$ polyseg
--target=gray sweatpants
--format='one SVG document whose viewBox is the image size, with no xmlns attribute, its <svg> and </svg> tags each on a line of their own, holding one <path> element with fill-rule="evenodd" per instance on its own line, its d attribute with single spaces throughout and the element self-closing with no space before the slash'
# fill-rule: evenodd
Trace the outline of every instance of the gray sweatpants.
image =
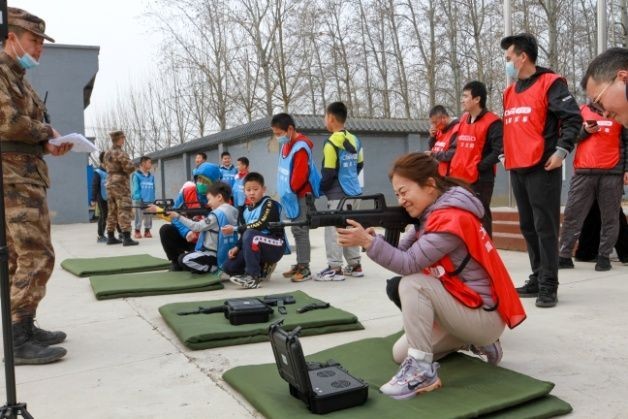
<svg viewBox="0 0 628 419">
<path fill-rule="evenodd" d="M 617 220 L 617 215 L 620 209 L 623 190 L 623 177 L 619 175 L 584 175 L 576 174 L 572 177 L 564 214 L 559 244 L 559 257 L 571 258 L 585 219 L 593 203 L 597 200 L 601 216 L 600 243 L 597 254 L 608 258 L 616 242 L 619 234 L 619 224 Z"/>
<path fill-rule="evenodd" d="M 310 262 L 310 256 L 311 250 L 309 234 L 309 227 L 305 226 L 301 227 L 297 226 L 292 226 L 291 231 L 294 237 L 296 250 L 297 264 L 308 265 Z M 296 219 L 289 220 L 294 222 L 305 221 L 307 212 L 305 197 L 298 198 L 299 210 L 299 215 Z"/>
<path fill-rule="evenodd" d="M 146 209 L 138 208 L 134 208 L 135 215 L 134 222 L 134 230 L 141 230 L 143 222 L 145 230 L 150 230 L 152 227 L 152 215 L 143 213 L 147 210 Z M 141 201 L 141 200 L 133 200 L 133 206 L 138 207 L 146 204 Z"/>
<path fill-rule="evenodd" d="M 488 345 L 499 339 L 506 325 L 497 311 L 487 311 L 481 308 L 473 309 L 465 306 L 456 299 L 446 290 L 438 279 L 421 273 L 417 273 L 402 278 L 399 285 L 399 295 L 401 300 L 403 323 L 405 334 L 400 337 L 393 347 L 393 358 L 399 364 L 409 355 L 416 359 L 431 362 L 440 358 L 469 344 L 480 346 Z"/>
<path fill-rule="evenodd" d="M 337 239 L 336 227 L 325 227 L 325 238 L 326 254 L 328 265 L 332 268 L 342 267 L 343 261 L 343 254 L 349 266 L 360 264 L 360 247 L 342 247 L 338 244 Z M 329 209 L 336 209 L 340 201 L 341 200 L 328 200 L 327 207 Z M 354 199 L 345 201 L 347 205 L 355 205 Z"/>
</svg>

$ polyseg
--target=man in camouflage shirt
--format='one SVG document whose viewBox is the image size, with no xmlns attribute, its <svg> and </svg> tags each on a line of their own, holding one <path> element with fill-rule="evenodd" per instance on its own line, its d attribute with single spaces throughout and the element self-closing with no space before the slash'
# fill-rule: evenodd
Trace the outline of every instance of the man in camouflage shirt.
<svg viewBox="0 0 628 419">
<path fill-rule="evenodd" d="M 114 131 L 109 133 L 113 145 L 111 149 L 106 152 L 103 159 L 105 169 L 108 175 L 106 185 L 108 212 L 106 229 L 108 237 L 107 244 L 119 244 L 121 241 L 115 238 L 114 232 L 117 224 L 119 225 L 123 235 L 122 246 L 128 246 L 140 244 L 138 242 L 131 239 L 131 223 L 134 217 L 132 208 L 130 185 L 130 175 L 135 171 L 135 167 L 132 161 L 129 157 L 122 149 L 126 138 L 123 131 Z"/>
<path fill-rule="evenodd" d="M 15 364 L 46 364 L 62 358 L 66 353 L 65 348 L 49 346 L 65 341 L 66 334 L 62 332 L 50 332 L 40 329 L 34 325 L 36 310 L 46 291 L 46 284 L 52 273 L 55 257 L 51 239 L 50 221 L 46 195 L 49 184 L 48 170 L 42 155 L 60 156 L 71 150 L 72 144 L 51 145 L 48 140 L 60 135 L 48 124 L 43 122 L 45 106 L 25 78 L 26 70 L 37 65 L 42 52 L 44 39 L 54 42 L 45 32 L 45 24 L 43 20 L 23 10 L 8 7 L 8 36 L 3 45 L 3 51 L 0 55 L 0 147 L 2 154 L 2 167 L 8 253 L 9 277 L 11 285 L 11 315 L 13 330 Z"/>
</svg>

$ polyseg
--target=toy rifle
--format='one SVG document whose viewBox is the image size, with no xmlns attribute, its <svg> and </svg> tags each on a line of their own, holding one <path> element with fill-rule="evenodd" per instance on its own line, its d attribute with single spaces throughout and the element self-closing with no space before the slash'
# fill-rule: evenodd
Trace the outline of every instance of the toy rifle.
<svg viewBox="0 0 628 419">
<path fill-rule="evenodd" d="M 306 220 L 299 222 L 285 222 L 269 223 L 269 229 L 291 226 L 307 226 L 312 229 L 329 226 L 342 227 L 348 227 L 347 219 L 351 219 L 359 223 L 364 227 L 383 227 L 385 231 L 384 239 L 394 247 L 398 245 L 400 235 L 409 224 L 418 224 L 418 219 L 411 217 L 403 207 L 390 207 L 386 205 L 384 194 L 378 194 L 343 198 L 336 209 L 321 211 L 316 210 L 312 194 L 306 195 Z M 354 209 L 343 210 L 346 201 L 373 201 L 373 208 L 365 209 Z M 347 204 L 347 209 L 352 207 Z"/>
<path fill-rule="evenodd" d="M 198 215 L 206 216 L 212 209 L 205 207 L 195 208 L 179 207 L 175 208 L 173 199 L 165 198 L 167 199 L 157 199 L 151 203 L 143 203 L 142 205 L 126 207 L 124 208 L 143 209 L 147 209 L 153 205 L 159 207 L 159 210 L 155 212 L 148 211 L 144 211 L 143 214 L 168 216 L 169 212 L 175 212 L 192 217 Z M 197 202 L 193 202 L 185 204 L 197 204 Z"/>
</svg>

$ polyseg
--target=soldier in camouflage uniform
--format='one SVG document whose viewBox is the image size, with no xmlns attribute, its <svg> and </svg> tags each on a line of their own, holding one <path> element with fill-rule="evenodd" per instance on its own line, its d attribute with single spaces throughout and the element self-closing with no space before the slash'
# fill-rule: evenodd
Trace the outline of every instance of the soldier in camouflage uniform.
<svg viewBox="0 0 628 419">
<path fill-rule="evenodd" d="M 48 124 L 43 122 L 45 107 L 24 76 L 27 69 L 36 66 L 41 55 L 44 39 L 55 42 L 45 34 L 45 24 L 43 20 L 23 10 L 9 7 L 8 12 L 9 33 L 0 56 L 0 147 L 2 154 L 2 166 L 9 273 L 15 364 L 45 364 L 62 358 L 67 352 L 64 348 L 51 346 L 65 341 L 66 334 L 62 332 L 51 332 L 40 329 L 33 324 L 39 302 L 45 296 L 46 284 L 52 273 L 55 257 L 51 239 L 50 221 L 46 197 L 49 180 L 47 166 L 42 156 L 47 153 L 59 157 L 71 150 L 71 144 L 56 146 L 47 141 L 60 135 Z"/>
<path fill-rule="evenodd" d="M 108 209 L 107 224 L 106 228 L 108 237 L 107 242 L 108 245 L 122 243 L 113 235 L 117 224 L 120 228 L 123 236 L 123 246 L 136 245 L 140 243 L 131 239 L 131 223 L 134 218 L 132 208 L 130 185 L 130 175 L 135 171 L 135 167 L 132 161 L 129 157 L 122 149 L 126 138 L 123 131 L 114 131 L 109 134 L 113 144 L 112 148 L 105 153 L 104 158 L 104 166 L 108 174 L 107 179 L 106 186 Z"/>
</svg>

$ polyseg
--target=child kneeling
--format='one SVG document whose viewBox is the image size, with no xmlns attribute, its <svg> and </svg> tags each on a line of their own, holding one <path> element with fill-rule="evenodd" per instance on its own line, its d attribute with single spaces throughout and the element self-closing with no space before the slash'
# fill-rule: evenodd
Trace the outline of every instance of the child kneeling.
<svg viewBox="0 0 628 419">
<path fill-rule="evenodd" d="M 270 276 L 276 264 L 287 251 L 287 243 L 283 228 L 270 230 L 268 224 L 272 222 L 280 222 L 281 205 L 265 195 L 266 189 L 263 176 L 255 172 L 250 172 L 244 179 L 244 190 L 248 204 L 240 208 L 238 232 L 242 235 L 234 248 L 228 252 L 229 259 L 223 264 L 223 271 L 231 276 L 230 281 L 244 288 L 258 288 L 262 279 Z M 222 230 L 224 234 L 230 234 L 235 231 L 235 226 L 225 226 Z"/>
</svg>

